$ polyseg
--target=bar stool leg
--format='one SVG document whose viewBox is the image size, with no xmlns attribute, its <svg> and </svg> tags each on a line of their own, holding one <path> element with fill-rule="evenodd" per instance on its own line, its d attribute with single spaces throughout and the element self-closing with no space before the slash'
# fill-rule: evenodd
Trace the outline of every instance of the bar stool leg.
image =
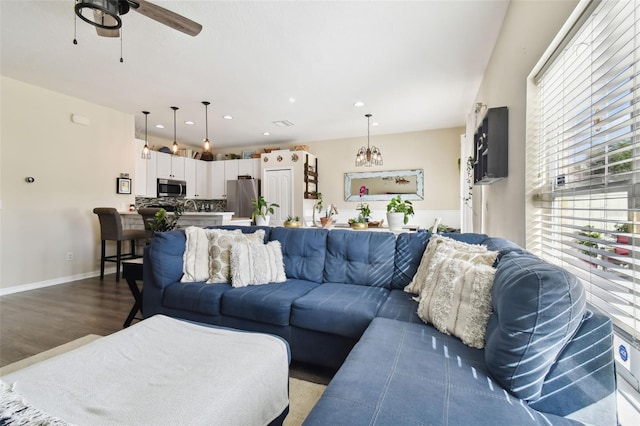
<svg viewBox="0 0 640 426">
<path fill-rule="evenodd" d="M 101 240 L 101 254 L 100 273 L 100 280 L 103 280 L 104 278 L 105 257 L 106 242 L 105 240 Z"/>
<path fill-rule="evenodd" d="M 116 281 L 118 282 L 120 279 L 120 275 L 121 255 L 122 243 L 121 241 L 117 241 L 117 246 L 116 267 Z"/>
</svg>

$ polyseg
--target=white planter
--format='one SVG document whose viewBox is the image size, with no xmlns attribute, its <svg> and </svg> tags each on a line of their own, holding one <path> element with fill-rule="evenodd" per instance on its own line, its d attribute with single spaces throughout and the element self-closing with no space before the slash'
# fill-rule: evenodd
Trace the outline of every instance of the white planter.
<svg viewBox="0 0 640 426">
<path fill-rule="evenodd" d="M 270 215 L 266 215 L 263 219 L 263 217 L 259 215 L 255 217 L 256 225 L 259 226 L 268 226 L 270 221 Z"/>
<path fill-rule="evenodd" d="M 390 230 L 395 231 L 400 231 L 404 225 L 404 213 L 397 213 L 387 212 L 387 222 Z"/>
</svg>

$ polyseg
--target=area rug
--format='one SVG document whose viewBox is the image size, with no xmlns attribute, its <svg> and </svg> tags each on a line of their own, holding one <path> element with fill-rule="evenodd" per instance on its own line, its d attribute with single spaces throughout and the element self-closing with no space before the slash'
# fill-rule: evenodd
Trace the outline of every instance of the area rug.
<svg viewBox="0 0 640 426">
<path fill-rule="evenodd" d="M 289 413 L 284 422 L 284 426 L 296 426 L 301 425 L 326 388 L 326 386 L 294 378 L 290 378 L 289 386 L 290 392 L 290 400 Z M 0 368 L 0 377 L 33 364 L 77 348 L 101 337 L 101 336 L 91 334 L 75 340 L 51 349 Z"/>
</svg>

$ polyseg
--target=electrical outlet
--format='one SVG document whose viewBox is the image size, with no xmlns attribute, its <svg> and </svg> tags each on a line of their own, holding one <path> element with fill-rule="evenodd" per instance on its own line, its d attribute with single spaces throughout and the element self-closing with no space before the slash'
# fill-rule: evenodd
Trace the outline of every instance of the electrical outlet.
<svg viewBox="0 0 640 426">
<path fill-rule="evenodd" d="M 67 255 L 67 261 L 72 261 L 74 258 L 74 256 L 72 252 L 68 252 Z"/>
</svg>

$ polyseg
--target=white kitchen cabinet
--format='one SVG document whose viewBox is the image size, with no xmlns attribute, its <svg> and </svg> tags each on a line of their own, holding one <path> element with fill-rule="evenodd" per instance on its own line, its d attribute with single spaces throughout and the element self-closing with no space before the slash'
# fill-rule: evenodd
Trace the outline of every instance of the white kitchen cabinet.
<svg viewBox="0 0 640 426">
<path fill-rule="evenodd" d="M 185 158 L 183 157 L 170 154 L 157 152 L 157 177 L 160 178 L 170 179 L 185 180 Z"/>
<path fill-rule="evenodd" d="M 215 161 L 210 163 L 209 177 L 210 199 L 226 199 L 226 189 L 225 164 L 228 161 Z"/>
<path fill-rule="evenodd" d="M 226 160 L 224 161 L 225 173 L 225 181 L 232 180 L 237 180 L 239 172 L 239 161 L 242 161 L 237 159 L 232 159 L 234 160 Z"/>
<path fill-rule="evenodd" d="M 187 158 L 185 158 L 185 179 L 187 183 L 187 198 L 208 199 L 210 198 L 210 192 L 211 192 L 209 183 L 210 175 L 210 168 L 211 162 L 204 161 Z"/>
<path fill-rule="evenodd" d="M 254 179 L 261 179 L 260 172 L 260 159 L 259 158 L 255 159 L 242 159 L 238 160 L 238 175 L 246 175 L 250 176 Z"/>
<path fill-rule="evenodd" d="M 156 162 L 158 153 L 155 151 L 151 151 L 151 159 L 144 159 L 140 157 L 145 143 L 144 140 L 136 139 L 136 151 L 134 186 L 134 193 L 136 196 L 149 197 L 156 197 L 157 193 L 156 182 L 157 171 Z"/>
</svg>

